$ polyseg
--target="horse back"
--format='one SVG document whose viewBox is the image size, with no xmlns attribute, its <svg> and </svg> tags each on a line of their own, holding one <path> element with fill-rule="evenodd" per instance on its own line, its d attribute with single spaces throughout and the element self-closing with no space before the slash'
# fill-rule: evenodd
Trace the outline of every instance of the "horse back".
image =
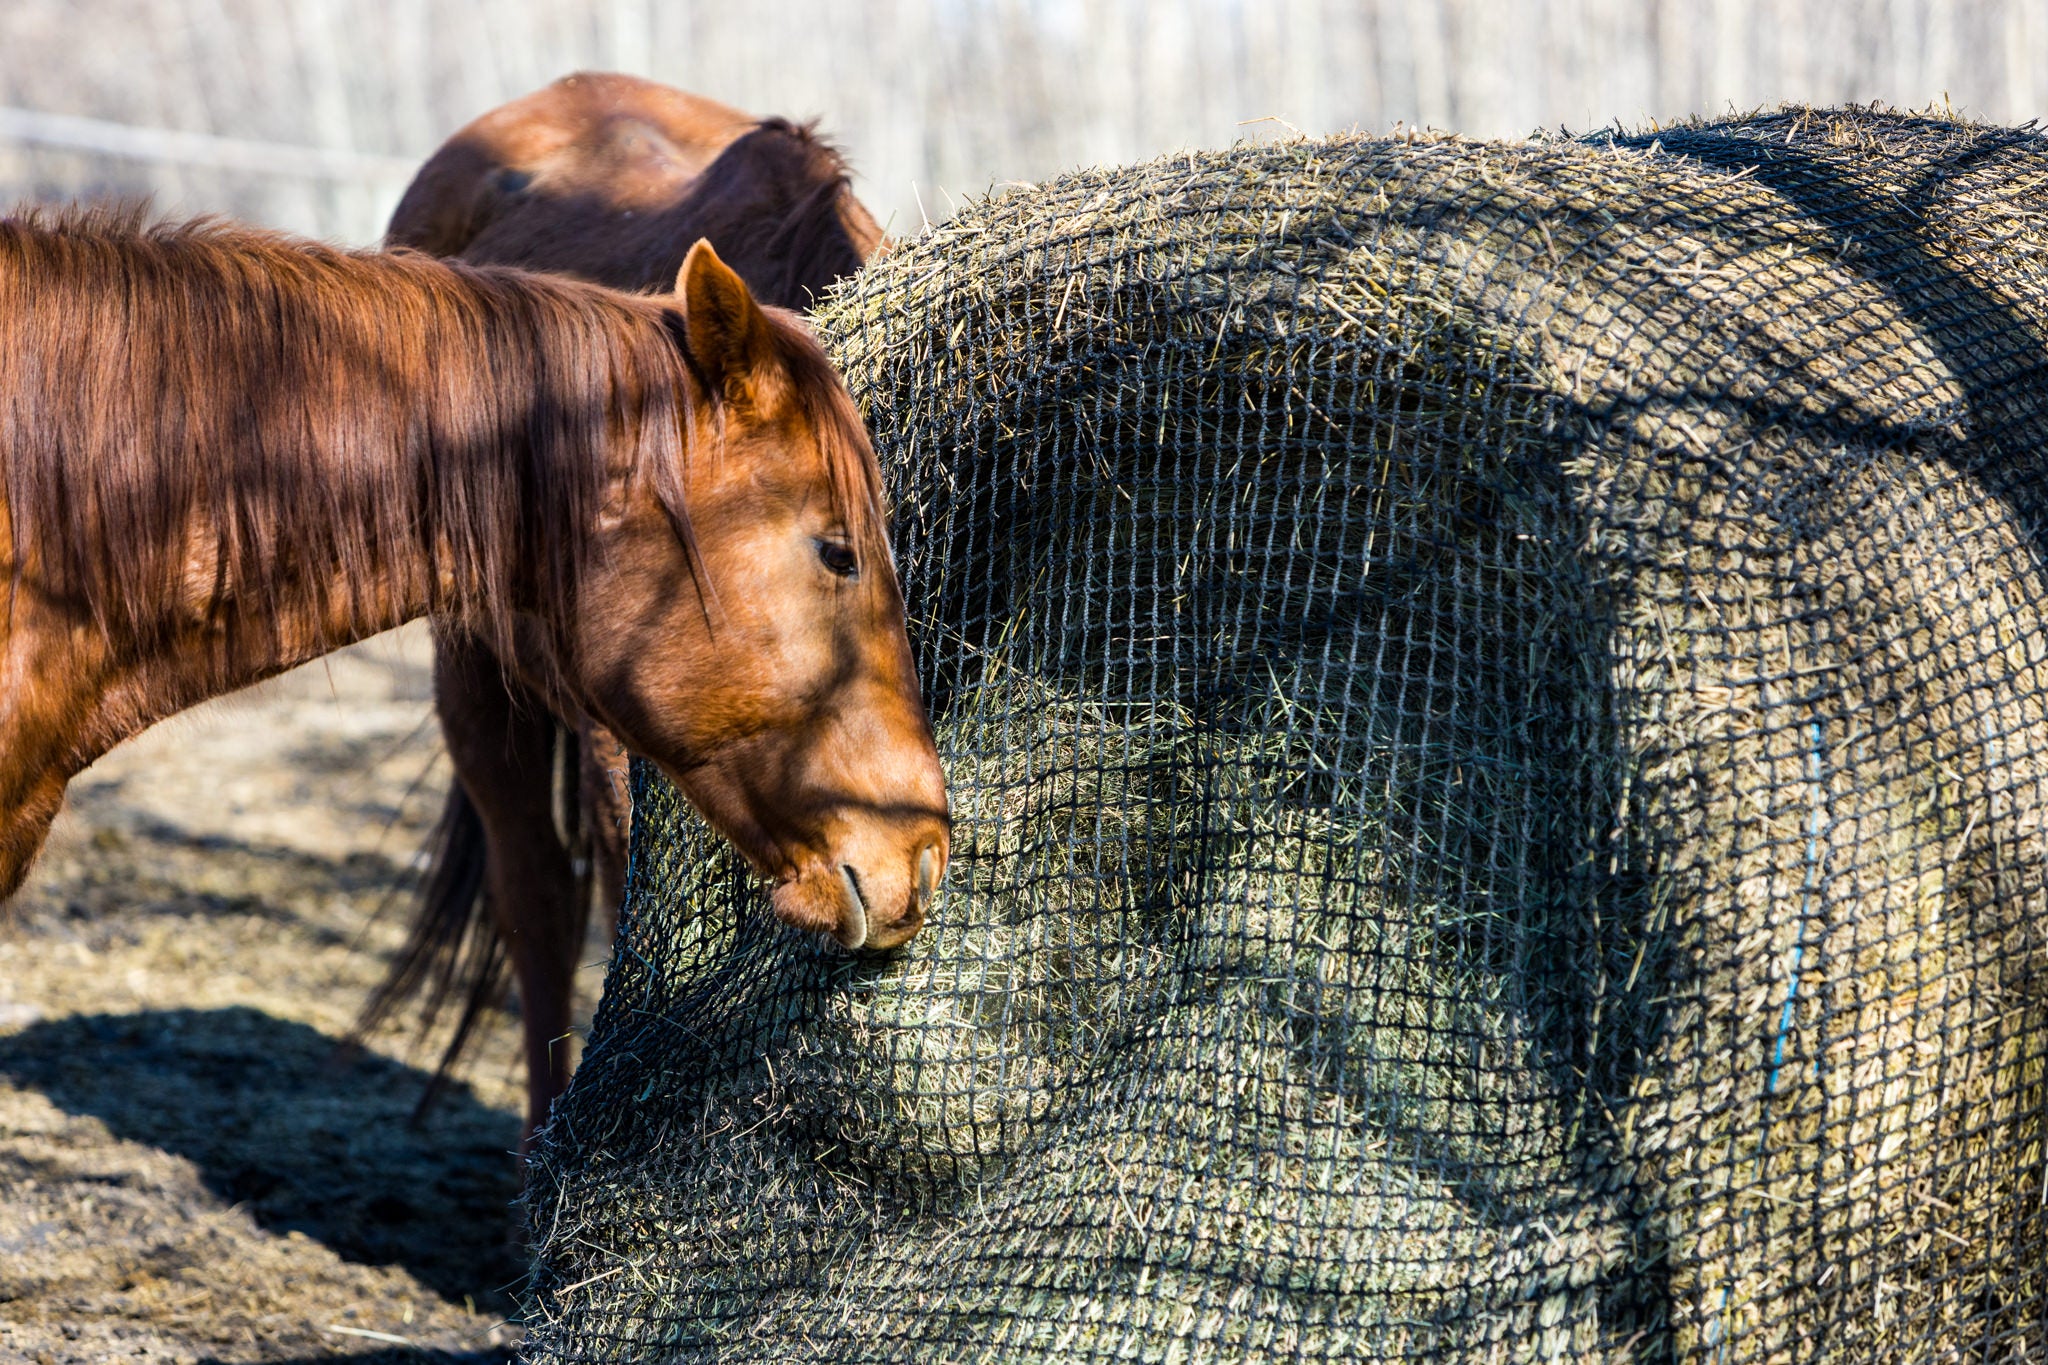
<svg viewBox="0 0 2048 1365">
<path fill-rule="evenodd" d="M 707 238 L 762 302 L 802 310 L 882 248 L 883 230 L 851 191 L 849 169 L 839 152 L 807 126 L 772 117 L 759 121 L 694 96 L 629 77 L 586 75 L 564 81 L 485 116 L 456 135 L 423 167 L 391 221 L 388 241 L 481 264 L 504 264 L 578 277 L 623 290 L 668 291 L 691 244 Z"/>
<path fill-rule="evenodd" d="M 723 104 L 667 86 L 620 73 L 576 73 L 483 115 L 456 133 L 423 165 L 400 202 L 387 231 L 387 242 L 442 256 L 462 255 L 483 231 L 531 192 L 556 200 L 588 199 L 618 210 L 653 209 L 672 204 L 727 146 L 753 128 L 757 120 Z"/>
</svg>

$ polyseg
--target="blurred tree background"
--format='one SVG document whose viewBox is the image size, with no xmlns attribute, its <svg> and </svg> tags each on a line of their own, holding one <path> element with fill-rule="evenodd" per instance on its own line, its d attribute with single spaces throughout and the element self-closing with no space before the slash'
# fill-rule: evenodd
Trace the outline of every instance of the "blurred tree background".
<svg viewBox="0 0 2048 1365">
<path fill-rule="evenodd" d="M 655 77 L 758 112 L 818 118 L 856 163 L 863 198 L 901 234 L 997 180 L 1034 180 L 1079 164 L 1132 159 L 1251 136 L 1426 124 L 1486 137 L 1647 122 L 1792 100 L 1952 104 L 1972 116 L 2013 123 L 2034 117 L 2048 86 L 2048 0 L 780 0 L 0 0 L 0 202 L 149 195 L 167 212 L 217 211 L 352 242 L 374 241 L 412 166 L 473 115 L 577 68 L 613 68 Z"/>
</svg>

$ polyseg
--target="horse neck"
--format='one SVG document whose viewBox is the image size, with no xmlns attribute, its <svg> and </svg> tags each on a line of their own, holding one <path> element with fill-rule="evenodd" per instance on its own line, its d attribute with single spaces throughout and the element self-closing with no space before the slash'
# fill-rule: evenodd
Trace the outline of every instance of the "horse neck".
<svg viewBox="0 0 2048 1365">
<path fill-rule="evenodd" d="M 68 743 L 50 759 L 73 771 L 153 721 L 430 613 L 463 619 L 490 638 L 508 642 L 522 614 L 562 621 L 608 473 L 600 467 L 614 396 L 608 371 L 589 357 L 619 350 L 616 337 L 537 336 L 563 324 L 561 309 L 493 319 L 487 290 L 439 320 L 403 326 L 359 308 L 299 319 L 320 342 L 295 382 L 265 390 L 214 380 L 216 411 L 199 411 L 197 377 L 156 374 L 153 379 L 188 397 L 184 428 L 126 452 L 92 450 L 88 458 L 146 460 L 144 505 L 157 509 L 129 527 L 112 524 L 125 509 L 92 503 L 70 526 L 68 550 L 91 591 L 30 596 L 9 633 L 14 677 L 70 682 L 56 709 L 71 717 Z M 85 429 L 137 430 L 148 401 L 144 385 L 126 422 L 80 418 Z M 9 483 L 54 504 L 64 491 L 17 478 Z M 108 554 L 122 534 L 138 538 Z"/>
</svg>

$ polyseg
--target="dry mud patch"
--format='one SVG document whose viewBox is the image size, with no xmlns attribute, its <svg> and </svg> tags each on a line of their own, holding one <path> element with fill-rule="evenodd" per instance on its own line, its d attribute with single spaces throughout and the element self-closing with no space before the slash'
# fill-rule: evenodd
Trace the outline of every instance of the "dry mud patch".
<svg viewBox="0 0 2048 1365">
<path fill-rule="evenodd" d="M 499 1360 L 518 1329 L 504 1323 L 523 1264 L 510 1248 L 519 1103 L 515 1021 L 496 1019 L 464 1076 L 422 1126 L 406 1122 L 435 1052 L 397 1023 L 351 1060 L 335 1049 L 401 936 L 405 887 L 448 780 L 429 709 L 429 645 L 417 629 L 375 642 L 159 728 L 118 749 L 74 783 L 70 805 L 0 935 L 0 1362 L 198 1362 Z"/>
</svg>

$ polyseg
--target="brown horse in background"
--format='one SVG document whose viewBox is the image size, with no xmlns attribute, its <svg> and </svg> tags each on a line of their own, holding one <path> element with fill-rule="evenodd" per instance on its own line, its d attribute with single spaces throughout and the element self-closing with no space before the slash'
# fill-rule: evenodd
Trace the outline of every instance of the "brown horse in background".
<svg viewBox="0 0 2048 1365">
<path fill-rule="evenodd" d="M 708 239 L 766 303 L 805 308 L 882 244 L 881 229 L 852 194 L 844 161 L 806 128 L 775 119 L 761 121 L 672 88 L 626 76 L 582 73 L 498 109 L 462 129 L 423 166 L 392 218 L 389 242 L 472 261 L 545 269 L 631 290 L 666 289 L 691 242 Z M 527 684 L 481 634 L 446 627 L 436 634 L 436 703 L 455 772 L 407 942 L 357 1025 L 359 1036 L 408 997 L 424 991 L 423 1029 L 453 1000 L 461 1001 L 457 1024 L 420 1106 L 429 1105 L 472 1035 L 481 1012 L 503 995 L 508 967 L 518 990 L 527 1063 L 530 1123 L 537 1124 L 568 1079 L 573 980 L 594 903 L 615 910 L 624 873 L 625 755 L 614 733 Z"/>
<path fill-rule="evenodd" d="M 411 254 L 353 254 L 254 231 L 86 215 L 0 219 L 0 547 L 9 595 L 0 641 L 0 896 L 18 888 L 73 776 L 123 738 L 177 711 L 425 614 L 454 623 L 513 665 L 534 694 L 596 719 L 655 762 L 767 878 L 778 915 L 854 945 L 896 943 L 914 934 L 948 851 L 943 781 L 913 674 L 871 448 L 851 402 L 816 342 L 793 316 L 760 306 L 708 245 L 689 252 L 674 297 L 650 298 L 524 271 L 450 264 Z"/>
</svg>

